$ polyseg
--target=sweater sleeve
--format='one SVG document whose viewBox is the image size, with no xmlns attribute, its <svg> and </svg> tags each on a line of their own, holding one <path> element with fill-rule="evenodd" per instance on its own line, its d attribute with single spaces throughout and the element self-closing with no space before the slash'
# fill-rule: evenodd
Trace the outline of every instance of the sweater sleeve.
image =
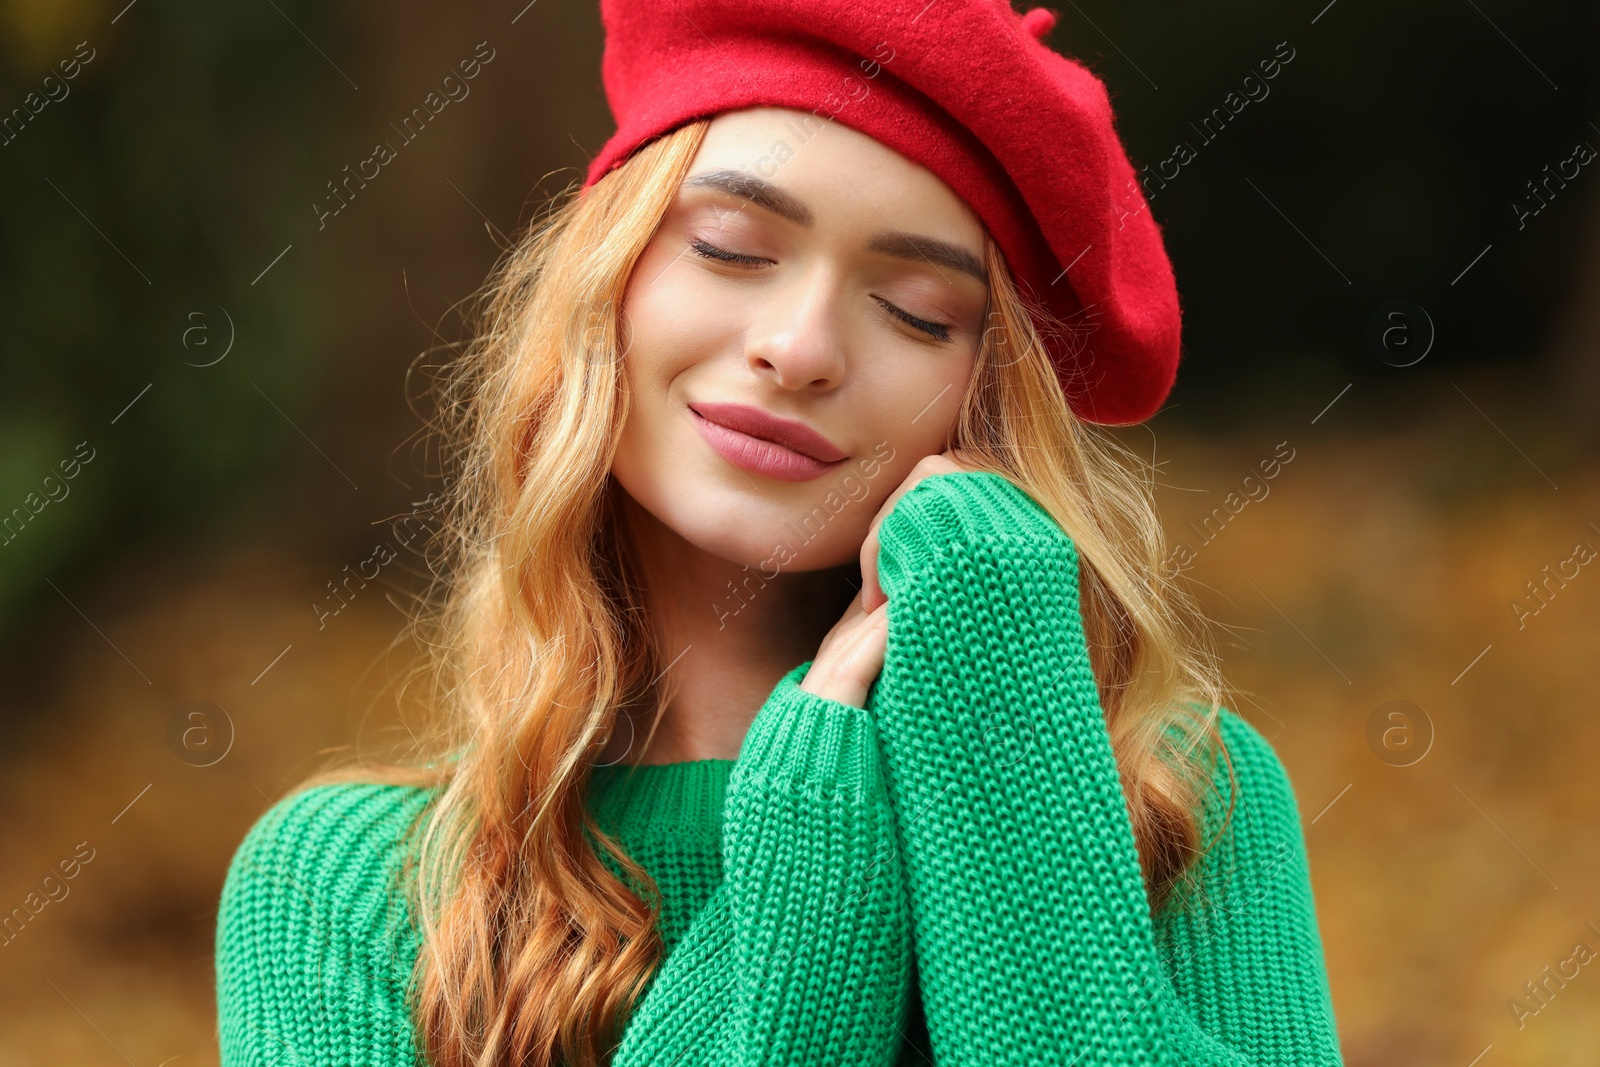
<svg viewBox="0 0 1600 1067">
<path fill-rule="evenodd" d="M 215 946 L 218 1034 L 221 1067 L 314 1067 L 332 1063 L 361 1067 L 421 1067 L 405 1000 L 418 940 L 395 880 L 403 854 L 399 843 L 430 794 L 422 790 L 366 782 L 316 786 L 277 801 L 251 828 L 232 858 L 219 902 Z"/>
<path fill-rule="evenodd" d="M 1090 663 L 1080 610 L 1077 548 L 1049 514 L 1010 480 L 994 473 L 962 471 L 927 477 L 902 497 L 880 526 L 880 578 L 890 613 L 886 663 L 867 705 L 878 729 L 910 898 L 918 980 L 936 1067 L 1021 1064 L 1295 1067 L 1341 1063 L 1300 829 L 1287 778 L 1264 742 L 1247 749 L 1235 833 L 1226 850 L 1229 893 L 1204 925 L 1174 925 L 1172 936 L 1159 936 L 1151 917 L 1131 823 Z M 1250 740 L 1235 719 L 1234 739 Z"/>
<path fill-rule="evenodd" d="M 729 1067 L 893 1064 L 898 1050 L 913 987 L 909 905 L 874 731 L 866 711 L 800 689 L 810 661 L 791 670 L 774 688 L 747 733 L 728 780 L 723 821 L 723 881 L 666 958 L 626 1025 L 612 1067 L 689 1063 Z"/>
<path fill-rule="evenodd" d="M 1231 798 L 1235 809 L 1223 839 L 1200 863 L 1200 880 L 1206 896 L 1193 907 L 1165 909 L 1157 937 L 1176 995 L 1204 1030 L 1217 1035 L 1228 1047 L 1246 1052 L 1246 1064 L 1341 1064 L 1336 1025 L 1312 894 L 1308 861 L 1295 795 L 1288 774 L 1269 742 L 1249 723 L 1225 708 L 1219 725 L 1238 783 L 1230 785 L 1226 767 L 1219 766 L 1214 779 L 1220 801 L 1207 821 L 1208 841 Z"/>
</svg>

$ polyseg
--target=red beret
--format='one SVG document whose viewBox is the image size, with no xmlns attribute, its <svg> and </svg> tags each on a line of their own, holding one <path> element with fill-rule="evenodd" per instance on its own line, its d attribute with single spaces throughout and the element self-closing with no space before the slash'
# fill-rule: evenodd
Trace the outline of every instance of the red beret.
<svg viewBox="0 0 1600 1067">
<path fill-rule="evenodd" d="M 1064 336 L 1046 339 L 1071 409 L 1083 420 L 1102 424 L 1134 424 L 1155 412 L 1173 385 L 1179 356 L 1180 310 L 1171 265 L 1132 166 L 1116 133 L 1107 89 L 1089 70 L 1040 42 L 1056 15 L 1039 7 L 1021 16 L 1004 0 L 600 0 L 606 39 L 602 70 L 605 92 L 618 129 L 589 164 L 584 190 L 653 138 L 695 119 L 754 105 L 793 108 L 847 124 L 933 172 L 958 194 L 987 226 L 1022 287 L 1072 327 Z"/>
</svg>

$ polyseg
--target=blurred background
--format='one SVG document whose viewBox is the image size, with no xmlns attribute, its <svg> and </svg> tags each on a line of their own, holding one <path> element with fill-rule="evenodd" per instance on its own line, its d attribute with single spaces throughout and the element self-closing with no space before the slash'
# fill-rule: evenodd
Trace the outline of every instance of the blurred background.
<svg viewBox="0 0 1600 1067">
<path fill-rule="evenodd" d="M 0 1064 L 216 1063 L 212 941 L 222 875 L 248 825 L 335 746 L 381 744 L 405 723 L 385 685 L 409 655 L 394 639 L 424 566 L 395 530 L 439 486 L 418 446 L 428 373 L 466 333 L 457 309 L 547 197 L 575 180 L 612 129 L 599 83 L 600 21 L 593 0 L 319 3 L 302 0 L 0 0 L 0 725 L 0 917 Z M 1264 731 L 1288 766 L 1299 798 L 1346 1063 L 1356 1065 L 1592 1063 L 1600 1050 L 1600 949 L 1600 722 L 1596 715 L 1600 564 L 1600 142 L 1596 5 L 1473 0 L 1144 3 L 1066 0 L 1048 43 L 1089 63 L 1108 84 L 1173 257 L 1186 309 L 1184 362 L 1167 408 L 1117 437 L 1160 464 L 1159 502 L 1182 567 L 1220 626 L 1238 711 Z M 399 126 L 466 59 L 481 61 L 468 92 L 401 137 Z M 400 554 L 352 599 L 329 592 L 383 543 Z M 352 197 L 331 192 L 386 139 L 398 150 Z M 75 860 L 66 895 L 47 899 L 45 877 Z"/>
</svg>

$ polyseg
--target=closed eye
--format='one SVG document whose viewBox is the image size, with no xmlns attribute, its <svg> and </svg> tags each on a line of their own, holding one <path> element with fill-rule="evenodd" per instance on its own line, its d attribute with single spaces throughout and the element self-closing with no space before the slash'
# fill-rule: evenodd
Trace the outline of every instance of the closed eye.
<svg viewBox="0 0 1600 1067">
<path fill-rule="evenodd" d="M 691 239 L 688 243 L 693 252 L 701 257 L 723 262 L 752 266 L 765 262 L 761 257 L 735 253 L 698 239 Z M 922 319 L 907 312 L 881 297 L 874 297 L 893 316 L 941 341 L 951 340 L 948 325 Z"/>
<path fill-rule="evenodd" d="M 913 326 L 926 332 L 942 341 L 950 340 L 949 329 L 947 325 L 936 323 L 921 319 L 906 312 L 889 302 L 880 298 L 875 298 L 891 314 Z"/>
<path fill-rule="evenodd" d="M 693 239 L 688 242 L 692 250 L 702 257 L 725 262 L 753 265 L 764 262 L 760 257 L 738 254 L 720 248 L 700 239 Z"/>
</svg>

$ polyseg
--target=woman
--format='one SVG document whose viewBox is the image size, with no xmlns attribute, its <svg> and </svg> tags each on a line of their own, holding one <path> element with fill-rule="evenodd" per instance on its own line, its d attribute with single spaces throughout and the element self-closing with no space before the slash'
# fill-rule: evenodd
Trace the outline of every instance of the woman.
<svg viewBox="0 0 1600 1067">
<path fill-rule="evenodd" d="M 1052 19 L 985 0 L 876 5 L 605 1 L 607 90 L 620 124 L 580 191 L 526 237 L 494 277 L 475 342 L 445 400 L 454 467 L 442 598 L 427 634 L 439 654 L 439 720 L 405 764 L 332 768 L 273 806 L 250 831 L 230 866 L 217 921 L 218 999 L 222 1063 L 493 1064 L 1337 1064 L 1340 1056 L 1294 793 L 1262 735 L 1222 705 L 1200 617 L 1162 570 L 1163 541 L 1137 466 L 1086 424 L 1139 421 L 1166 395 L 1176 360 L 1177 293 L 1097 81 L 1038 42 Z M 964 90 L 999 69 L 1021 103 Z"/>
</svg>

